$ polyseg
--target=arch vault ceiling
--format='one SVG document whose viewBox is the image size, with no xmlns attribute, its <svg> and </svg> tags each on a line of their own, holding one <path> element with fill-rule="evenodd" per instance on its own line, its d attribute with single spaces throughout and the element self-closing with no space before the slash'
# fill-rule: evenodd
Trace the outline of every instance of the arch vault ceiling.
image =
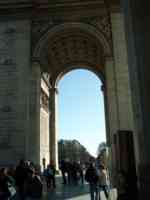
<svg viewBox="0 0 150 200">
<path fill-rule="evenodd" d="M 53 71 L 54 74 L 58 74 L 62 71 L 64 71 L 66 67 L 70 67 L 74 65 L 85 66 L 90 66 L 96 68 L 93 70 L 102 70 L 103 62 L 103 49 L 100 44 L 97 43 L 96 39 L 92 38 L 85 33 L 83 32 L 68 32 L 70 33 L 65 33 L 61 35 L 51 38 L 51 40 L 48 45 L 47 50 L 48 54 L 47 55 L 49 66 L 50 71 Z"/>
</svg>

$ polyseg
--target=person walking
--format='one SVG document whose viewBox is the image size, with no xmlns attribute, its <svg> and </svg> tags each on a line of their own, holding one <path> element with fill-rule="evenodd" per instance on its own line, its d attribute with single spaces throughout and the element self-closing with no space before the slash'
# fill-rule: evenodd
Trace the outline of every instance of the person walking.
<svg viewBox="0 0 150 200">
<path fill-rule="evenodd" d="M 24 199 L 27 200 L 40 200 L 42 199 L 43 185 L 41 180 L 39 176 L 37 175 L 36 174 L 35 169 L 33 168 L 29 168 L 27 171 L 27 179 L 25 180 L 24 187 Z"/>
<path fill-rule="evenodd" d="M 107 172 L 104 165 L 102 164 L 100 164 L 99 167 L 99 182 L 98 180 L 99 188 L 99 192 L 103 191 L 107 200 L 109 198 L 108 185 L 108 181 Z"/>
<path fill-rule="evenodd" d="M 67 180 L 66 176 L 67 170 L 67 164 L 65 160 L 61 160 L 60 167 L 61 172 L 63 181 L 62 183 L 65 184 L 67 184 Z"/>
<path fill-rule="evenodd" d="M 85 173 L 85 179 L 89 184 L 90 190 L 90 194 L 91 200 L 99 200 L 100 197 L 99 194 L 98 182 L 99 178 L 97 171 L 94 165 L 94 163 L 90 163 L 90 164 Z"/>
<path fill-rule="evenodd" d="M 56 172 L 54 165 L 52 163 L 48 165 L 46 170 L 44 172 L 45 180 L 46 178 L 47 189 L 56 188 L 55 176 Z"/>
</svg>

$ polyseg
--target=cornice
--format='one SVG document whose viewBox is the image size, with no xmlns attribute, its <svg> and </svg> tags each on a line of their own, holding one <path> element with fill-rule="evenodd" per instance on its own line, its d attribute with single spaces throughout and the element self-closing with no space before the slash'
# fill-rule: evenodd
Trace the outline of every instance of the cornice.
<svg viewBox="0 0 150 200">
<path fill-rule="evenodd" d="M 47 7 L 51 9 L 52 8 L 56 8 L 54 9 L 61 8 L 65 8 L 63 7 L 67 8 L 74 7 L 79 6 L 77 7 L 86 6 L 90 6 L 97 5 L 101 6 L 105 3 L 104 2 L 103 0 L 92 0 L 82 1 L 78 0 L 70 1 L 64 1 L 66 0 L 59 2 L 56 1 L 55 3 L 42 3 L 38 4 L 38 2 L 36 5 L 42 8 Z"/>
<path fill-rule="evenodd" d="M 115 7 L 119 5 L 119 3 L 114 3 L 114 0 L 78 0 L 62 0 L 64 1 L 57 0 L 53 1 L 45 0 L 47 1 L 41 0 L 42 1 L 36 0 L 19 0 L 21 1 L 15 0 L 1 0 L 0 5 L 0 9 L 13 9 L 26 8 L 31 7 L 39 9 L 46 9 L 44 8 L 50 9 L 67 8 L 73 7 L 92 6 L 98 6 L 102 7 L 106 4 L 113 7 L 114 5 Z"/>
<path fill-rule="evenodd" d="M 62 0 L 64 1 L 57 0 L 53 1 L 43 0 L 24 0 L 20 1 L 14 0 L 1 0 L 0 3 L 0 15 L 1 19 L 3 19 L 2 17 L 6 18 L 13 17 L 20 17 L 37 18 L 41 16 L 60 16 L 71 15 L 76 13 L 81 15 L 85 15 L 86 13 L 90 16 L 90 13 L 99 12 L 100 9 L 102 13 L 106 8 L 106 1 L 108 1 L 108 0 L 80 0 Z M 119 5 L 115 4 L 107 3 L 109 4 L 110 12 L 114 12 L 119 11 Z M 110 2 L 113 0 L 109 1 L 109 3 Z"/>
<path fill-rule="evenodd" d="M 89 16 L 95 16 L 101 14 L 101 15 L 106 13 L 106 9 L 109 12 L 120 12 L 120 8 L 118 4 L 111 3 L 118 0 L 81 0 L 60 0 L 51 1 L 49 0 L 18 0 L 1 0 L 0 3 L 0 20 L 18 18 L 31 18 L 32 20 L 36 19 L 47 18 L 48 21 L 50 17 L 51 18 L 55 18 L 52 20 L 56 21 L 61 19 L 61 20 L 65 21 L 66 18 L 68 20 L 77 19 L 79 15 L 79 17 Z"/>
<path fill-rule="evenodd" d="M 31 1 L 16 2 L 9 3 L 7 0 L 4 4 L 4 2 L 0 2 L 0 10 L 3 11 L 8 10 L 6 11 L 12 10 L 25 9 L 28 8 L 26 9 L 31 8 L 33 7 L 33 3 L 31 3 Z"/>
<path fill-rule="evenodd" d="M 31 1 L 14 2 L 7 1 L 3 2 L 0 2 L 0 15 L 1 19 L 11 16 L 11 17 L 15 17 L 20 16 L 18 17 L 24 16 L 22 17 L 28 16 L 28 17 L 30 16 L 32 12 L 31 12 L 33 8 L 33 3 L 32 5 Z"/>
<path fill-rule="evenodd" d="M 10 1 L 0 2 L 0 16 L 12 16 L 25 15 L 30 16 L 47 15 L 48 13 L 51 15 L 58 14 L 63 15 L 72 12 L 80 11 L 85 10 L 92 10 L 96 9 L 101 8 L 101 9 L 105 7 L 104 2 L 103 0 L 92 0 L 82 1 L 78 0 L 68 1 L 54 1 L 50 3 L 43 2 L 43 3 L 35 1 L 31 1 L 27 0 L 29 1 L 24 1 L 20 2 L 16 1 L 14 2 Z"/>
</svg>

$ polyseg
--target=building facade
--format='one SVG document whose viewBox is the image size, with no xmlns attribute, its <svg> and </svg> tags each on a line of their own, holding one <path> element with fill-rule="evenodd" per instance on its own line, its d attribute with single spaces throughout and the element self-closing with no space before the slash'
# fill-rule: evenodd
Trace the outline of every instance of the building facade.
<svg viewBox="0 0 150 200">
<path fill-rule="evenodd" d="M 43 158 L 52 162 L 58 167 L 57 126 L 57 96 L 58 95 L 57 85 L 62 76 L 70 70 L 77 68 L 89 69 L 99 77 L 103 83 L 103 88 L 105 105 L 107 137 L 107 141 L 111 154 L 111 162 L 112 180 L 115 180 L 117 170 L 121 169 L 124 165 L 125 160 L 127 172 L 134 168 L 142 200 L 143 195 L 149 195 L 148 187 L 149 185 L 149 127 L 149 98 L 148 94 L 149 74 L 148 44 L 150 31 L 147 25 L 149 21 L 149 15 L 146 3 L 144 5 L 141 0 L 137 1 L 133 0 L 129 1 L 121 0 L 121 2 L 114 0 L 90 0 L 86 1 L 74 0 L 59 0 L 55 1 L 41 0 L 25 0 L 21 1 L 11 0 L 1 0 L 0 5 L 0 159 L 0 165 L 7 165 L 15 163 L 21 158 L 29 159 L 41 165 Z"/>
</svg>

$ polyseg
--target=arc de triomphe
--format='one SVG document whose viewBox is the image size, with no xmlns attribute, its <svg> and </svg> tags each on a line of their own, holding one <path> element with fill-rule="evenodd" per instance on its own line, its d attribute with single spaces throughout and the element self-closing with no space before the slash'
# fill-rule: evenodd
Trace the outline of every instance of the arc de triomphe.
<svg viewBox="0 0 150 200">
<path fill-rule="evenodd" d="M 59 0 L 55 1 L 41 0 L 37 0 L 33 1 L 29 0 L 20 1 L 10 0 L 1 0 L 0 5 L 0 159 L 0 165 L 7 165 L 16 163 L 21 158 L 30 159 L 36 163 L 41 164 L 43 159 L 50 160 L 57 166 L 58 162 L 57 157 L 57 104 L 56 106 L 58 92 L 57 85 L 62 76 L 71 70 L 77 68 L 88 69 L 97 75 L 103 83 L 106 117 L 107 137 L 107 141 L 111 154 L 111 167 L 113 174 L 120 168 L 128 169 L 135 164 L 131 160 L 131 153 L 135 161 L 136 173 L 140 175 L 146 170 L 149 162 L 147 156 L 147 145 L 141 149 L 140 142 L 145 145 L 145 140 L 146 136 L 140 137 L 141 123 L 140 113 L 143 113 L 136 107 L 141 107 L 138 96 L 137 77 L 133 73 L 139 70 L 133 70 L 132 66 L 134 66 L 133 60 L 140 62 L 133 56 L 135 51 L 132 41 L 134 41 L 134 34 L 132 34 L 132 17 L 134 20 L 134 8 L 127 2 L 120 5 L 117 0 L 90 0 L 86 1 L 74 0 Z M 137 22 L 136 26 L 137 30 L 142 30 L 137 28 L 139 24 Z M 126 25 L 130 21 L 131 26 Z M 132 99 L 136 100 L 132 104 Z"/>
</svg>

